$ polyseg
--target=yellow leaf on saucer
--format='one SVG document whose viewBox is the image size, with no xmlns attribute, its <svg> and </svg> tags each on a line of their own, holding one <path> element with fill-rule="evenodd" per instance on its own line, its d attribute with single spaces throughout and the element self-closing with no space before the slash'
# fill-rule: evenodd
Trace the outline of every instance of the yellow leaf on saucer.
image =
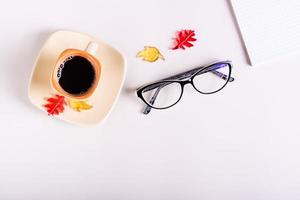
<svg viewBox="0 0 300 200">
<path fill-rule="evenodd" d="M 144 49 L 139 52 L 138 51 L 137 57 L 139 57 L 143 58 L 144 61 L 153 62 L 157 61 L 160 57 L 163 61 L 164 59 L 164 58 L 162 54 L 160 52 L 156 47 L 146 46 L 145 45 Z"/>
<path fill-rule="evenodd" d="M 88 110 L 92 108 L 92 106 L 88 104 L 84 101 L 70 100 L 69 101 L 69 106 L 74 110 L 78 112 L 82 111 L 83 110 Z"/>
</svg>

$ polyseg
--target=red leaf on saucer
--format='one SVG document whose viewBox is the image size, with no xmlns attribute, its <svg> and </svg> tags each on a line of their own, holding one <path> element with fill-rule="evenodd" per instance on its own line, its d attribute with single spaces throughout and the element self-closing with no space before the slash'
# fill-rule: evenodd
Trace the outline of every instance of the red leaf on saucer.
<svg viewBox="0 0 300 200">
<path fill-rule="evenodd" d="M 47 98 L 47 104 L 43 105 L 46 109 L 48 113 L 48 115 L 57 115 L 63 112 L 65 108 L 64 107 L 66 104 L 65 98 L 64 96 L 56 95 L 53 97 Z"/>
<path fill-rule="evenodd" d="M 193 46 L 192 42 L 196 41 L 196 38 L 194 38 L 195 34 L 195 31 L 193 30 L 182 30 L 177 33 L 177 37 L 175 39 L 174 43 L 175 43 L 173 48 L 172 48 L 173 50 L 181 48 L 181 49 L 185 49 L 185 47 L 189 47 L 188 48 Z"/>
</svg>

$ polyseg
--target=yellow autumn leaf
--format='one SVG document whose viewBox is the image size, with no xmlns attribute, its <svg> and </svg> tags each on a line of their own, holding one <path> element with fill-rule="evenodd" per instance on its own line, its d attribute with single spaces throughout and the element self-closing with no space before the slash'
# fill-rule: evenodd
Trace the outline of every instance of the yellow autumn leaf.
<svg viewBox="0 0 300 200">
<path fill-rule="evenodd" d="M 146 46 L 145 45 L 144 49 L 138 52 L 137 57 L 139 57 L 143 58 L 144 61 L 153 62 L 157 61 L 160 57 L 160 59 L 164 60 L 164 58 L 163 56 L 160 52 L 156 47 Z"/>
<path fill-rule="evenodd" d="M 88 110 L 92 108 L 92 106 L 88 104 L 84 101 L 70 100 L 69 102 L 69 106 L 74 110 L 78 112 L 82 111 L 83 110 Z"/>
</svg>

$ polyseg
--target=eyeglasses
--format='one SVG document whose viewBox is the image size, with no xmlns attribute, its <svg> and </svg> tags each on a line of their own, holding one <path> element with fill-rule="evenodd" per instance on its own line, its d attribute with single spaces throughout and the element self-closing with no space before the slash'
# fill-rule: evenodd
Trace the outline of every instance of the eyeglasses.
<svg viewBox="0 0 300 200">
<path fill-rule="evenodd" d="M 232 66 L 231 61 L 223 61 L 221 62 L 217 62 L 209 65 L 196 68 L 183 73 L 178 74 L 162 80 L 141 87 L 137 89 L 137 96 L 147 105 L 143 113 L 146 114 L 150 114 L 151 108 L 158 109 L 165 109 L 169 108 L 173 106 L 179 102 L 181 98 L 186 84 L 191 84 L 195 90 L 202 94 L 212 94 L 217 92 L 221 90 L 226 86 L 228 82 L 234 81 L 234 77 L 231 77 Z"/>
</svg>

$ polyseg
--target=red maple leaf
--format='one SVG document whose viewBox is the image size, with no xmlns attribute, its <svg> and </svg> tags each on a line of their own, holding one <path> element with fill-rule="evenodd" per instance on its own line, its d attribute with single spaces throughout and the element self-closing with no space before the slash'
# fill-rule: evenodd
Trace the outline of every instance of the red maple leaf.
<svg viewBox="0 0 300 200">
<path fill-rule="evenodd" d="M 57 115 L 63 112 L 65 108 L 64 107 L 66 104 L 65 98 L 64 96 L 56 95 L 53 97 L 47 98 L 47 104 L 43 105 L 46 109 L 48 113 L 48 115 Z"/>
<path fill-rule="evenodd" d="M 185 49 L 185 47 L 189 47 L 188 48 L 193 46 L 192 42 L 196 41 L 196 38 L 194 38 L 195 34 L 195 31 L 193 30 L 181 30 L 183 31 L 179 31 L 176 38 L 174 42 L 175 43 L 173 48 L 172 48 L 173 50 L 181 48 L 181 49 Z"/>
</svg>

